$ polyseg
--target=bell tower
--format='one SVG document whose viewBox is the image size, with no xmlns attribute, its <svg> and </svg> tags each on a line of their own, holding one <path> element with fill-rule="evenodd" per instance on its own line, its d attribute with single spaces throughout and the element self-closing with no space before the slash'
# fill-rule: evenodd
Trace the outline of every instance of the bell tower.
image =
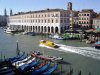
<svg viewBox="0 0 100 75">
<path fill-rule="evenodd" d="M 67 10 L 72 10 L 72 2 L 68 2 L 67 5 Z"/>
<path fill-rule="evenodd" d="M 5 7 L 4 14 L 6 16 L 7 16 L 7 12 Z"/>
<path fill-rule="evenodd" d="M 14 15 L 13 14 L 12 9 L 10 9 L 10 16 Z"/>
</svg>

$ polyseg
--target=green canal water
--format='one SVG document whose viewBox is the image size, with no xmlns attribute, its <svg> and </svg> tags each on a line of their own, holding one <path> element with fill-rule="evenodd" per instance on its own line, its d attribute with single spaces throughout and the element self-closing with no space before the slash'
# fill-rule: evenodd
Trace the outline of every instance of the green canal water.
<svg viewBox="0 0 100 75">
<path fill-rule="evenodd" d="M 3 59 L 5 55 L 5 59 L 6 58 L 12 57 L 16 55 L 16 43 L 17 39 L 19 41 L 19 45 L 20 51 L 25 51 L 26 53 L 30 53 L 32 51 L 37 50 L 41 52 L 42 52 L 47 55 L 54 56 L 62 57 L 63 59 L 63 63 L 61 64 L 59 64 L 59 70 L 63 71 L 61 75 L 67 75 L 67 74 L 70 70 L 70 68 L 73 68 L 73 75 L 78 75 L 78 73 L 81 69 L 82 75 L 89 75 L 89 72 L 91 72 L 91 75 L 100 75 L 100 50 L 97 50 L 92 47 L 90 46 L 92 45 L 86 44 L 83 42 L 72 40 L 55 40 L 51 39 L 49 40 L 53 41 L 62 46 L 64 46 L 64 50 L 60 49 L 49 49 L 44 47 L 40 47 L 39 45 L 39 41 L 42 39 L 47 39 L 46 37 L 38 35 L 34 36 L 25 35 L 17 34 L 13 35 L 4 33 L 4 30 L 0 28 L 0 60 L 1 58 Z M 70 50 L 67 51 L 67 48 L 70 47 Z M 73 46 L 75 47 L 72 47 Z"/>
</svg>

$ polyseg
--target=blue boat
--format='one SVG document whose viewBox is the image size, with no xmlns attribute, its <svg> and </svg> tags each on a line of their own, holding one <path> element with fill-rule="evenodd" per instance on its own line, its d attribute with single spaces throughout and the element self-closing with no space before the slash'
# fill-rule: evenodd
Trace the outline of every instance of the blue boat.
<svg viewBox="0 0 100 75">
<path fill-rule="evenodd" d="M 34 32 L 27 32 L 26 34 L 28 35 L 35 36 L 37 34 Z"/>
<path fill-rule="evenodd" d="M 23 53 L 15 57 L 7 59 L 9 60 L 7 61 L 12 61 L 20 58 L 24 56 L 25 54 L 25 52 L 23 52 Z"/>
<path fill-rule="evenodd" d="M 23 59 L 27 58 L 27 55 L 23 55 L 23 56 L 17 59 L 11 60 L 10 62 L 12 63 L 23 60 Z"/>
<path fill-rule="evenodd" d="M 5 74 L 6 75 L 15 75 L 15 72 L 12 71 L 12 72 Z"/>
<path fill-rule="evenodd" d="M 10 68 L 8 67 L 3 67 L 3 65 L 1 69 L 0 67 L 0 72 L 6 70 Z"/>
<path fill-rule="evenodd" d="M 94 45 L 96 49 L 100 49 L 100 41 L 99 41 L 94 44 Z"/>
<path fill-rule="evenodd" d="M 39 60 L 35 60 L 37 61 L 34 61 L 28 64 L 25 64 L 19 67 L 18 70 L 24 72 L 22 71 L 27 71 L 39 63 Z"/>
<path fill-rule="evenodd" d="M 49 69 L 47 69 L 49 70 L 45 72 L 41 75 L 50 75 L 56 70 L 58 65 L 56 63 L 56 65 Z"/>
<path fill-rule="evenodd" d="M 6 66 L 2 66 L 4 67 L 0 68 L 0 75 L 15 75 L 15 72 L 10 68 Z"/>
<path fill-rule="evenodd" d="M 4 75 L 12 72 L 14 71 L 11 69 L 5 69 L 7 70 L 0 71 L 0 75 Z"/>
<path fill-rule="evenodd" d="M 50 64 L 50 61 L 49 63 L 38 69 L 32 72 L 32 75 L 38 75 L 45 71 L 46 70 L 47 70 Z"/>
</svg>

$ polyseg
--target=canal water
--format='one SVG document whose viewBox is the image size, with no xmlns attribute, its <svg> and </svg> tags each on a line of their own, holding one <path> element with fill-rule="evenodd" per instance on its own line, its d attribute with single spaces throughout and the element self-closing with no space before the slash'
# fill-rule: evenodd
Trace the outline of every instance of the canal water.
<svg viewBox="0 0 100 75">
<path fill-rule="evenodd" d="M 8 34 L 4 33 L 4 29 L 0 28 L 0 59 L 2 59 L 12 57 L 16 55 L 16 41 L 20 42 L 19 43 L 19 47 L 20 51 L 25 51 L 26 53 L 30 53 L 30 52 L 35 50 L 38 51 L 42 52 L 47 55 L 51 56 L 55 56 L 62 57 L 63 59 L 62 63 L 60 64 L 59 65 L 59 70 L 63 73 L 60 75 L 67 75 L 67 74 L 70 70 L 71 67 L 73 70 L 73 75 L 78 75 L 78 72 L 81 70 L 82 75 L 89 75 L 89 72 L 91 72 L 91 75 L 100 75 L 100 50 L 95 49 L 95 48 L 91 46 L 93 45 L 87 44 L 84 42 L 80 42 L 80 39 L 79 41 L 71 40 L 56 40 L 50 39 L 48 40 L 50 40 L 57 43 L 57 44 L 61 46 L 59 49 L 52 49 L 44 47 L 39 46 L 39 41 L 42 39 L 47 39 L 49 38 L 45 38 L 48 36 L 39 36 L 41 35 L 32 36 L 19 34 L 11 35 L 13 34 Z"/>
</svg>

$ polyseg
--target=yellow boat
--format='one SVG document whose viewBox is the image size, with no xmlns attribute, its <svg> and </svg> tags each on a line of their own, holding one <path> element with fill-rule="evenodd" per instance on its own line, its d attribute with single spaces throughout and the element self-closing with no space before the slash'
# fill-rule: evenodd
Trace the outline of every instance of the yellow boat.
<svg viewBox="0 0 100 75">
<path fill-rule="evenodd" d="M 42 40 L 41 39 L 40 44 L 51 47 L 56 48 L 60 47 L 59 46 L 54 44 L 53 42 L 46 40 Z"/>
</svg>

